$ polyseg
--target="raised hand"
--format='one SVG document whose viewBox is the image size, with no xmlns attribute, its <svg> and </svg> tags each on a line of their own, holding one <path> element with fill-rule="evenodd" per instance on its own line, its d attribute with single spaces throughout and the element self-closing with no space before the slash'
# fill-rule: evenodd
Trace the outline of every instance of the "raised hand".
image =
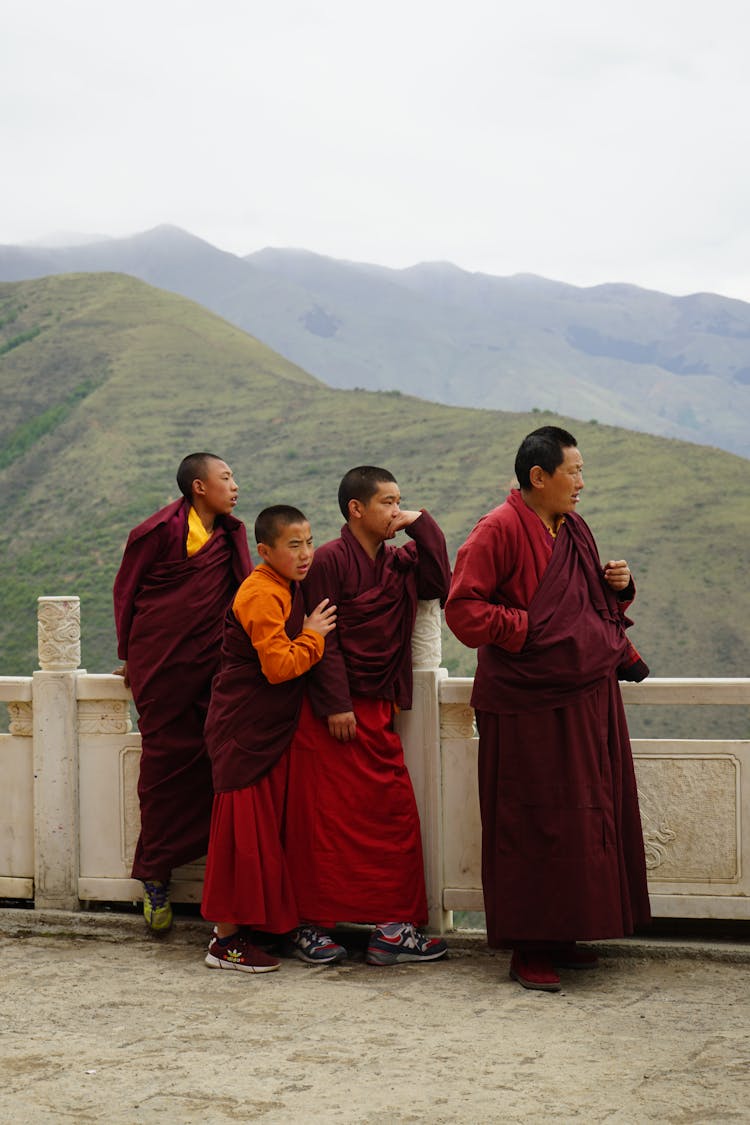
<svg viewBox="0 0 750 1125">
<path fill-rule="evenodd" d="M 631 574 L 626 560 L 609 560 L 604 567 L 604 576 L 605 580 L 612 589 L 617 591 L 625 589 L 629 585 L 631 578 Z"/>
<path fill-rule="evenodd" d="M 336 605 L 329 605 L 330 599 L 326 598 L 320 602 L 310 614 L 304 617 L 303 628 L 314 631 L 325 637 L 330 632 L 336 627 Z"/>
<path fill-rule="evenodd" d="M 421 511 L 414 511 L 399 509 L 394 515 L 388 527 L 387 537 L 391 538 L 397 534 L 397 532 L 408 526 L 421 516 Z"/>
</svg>

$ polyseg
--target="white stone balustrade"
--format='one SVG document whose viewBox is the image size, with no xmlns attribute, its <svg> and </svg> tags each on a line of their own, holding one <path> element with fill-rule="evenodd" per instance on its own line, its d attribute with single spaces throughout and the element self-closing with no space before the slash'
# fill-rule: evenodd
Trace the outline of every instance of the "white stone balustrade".
<svg viewBox="0 0 750 1125">
<path fill-rule="evenodd" d="M 130 694 L 120 676 L 88 674 L 80 668 L 80 608 L 76 597 L 39 598 L 39 670 L 30 677 L 0 676 L 0 701 L 8 708 L 8 732 L 0 735 L 0 898 L 33 899 L 38 908 L 77 909 L 87 901 L 125 902 L 139 897 L 140 885 L 128 877 L 140 825 L 136 791 L 141 741 L 130 720 Z M 634 747 L 653 911 L 656 916 L 750 919 L 750 740 L 634 740 Z M 441 665 L 440 610 L 436 602 L 420 603 L 413 641 L 414 706 L 397 718 L 420 811 L 431 926 L 438 931 L 449 927 L 453 910 L 482 910 L 476 733 L 470 699 L 472 679 L 450 677 Z M 625 704 L 750 706 L 750 679 L 650 679 L 641 684 L 622 684 Z M 193 902 L 200 900 L 203 866 L 198 862 L 174 873 L 174 901 Z"/>
</svg>

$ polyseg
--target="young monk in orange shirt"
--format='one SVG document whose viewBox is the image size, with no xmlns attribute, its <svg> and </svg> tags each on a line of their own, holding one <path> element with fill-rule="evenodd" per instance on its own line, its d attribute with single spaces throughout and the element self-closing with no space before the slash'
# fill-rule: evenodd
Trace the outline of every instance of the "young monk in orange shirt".
<svg viewBox="0 0 750 1125">
<path fill-rule="evenodd" d="M 220 670 L 214 679 L 205 735 L 213 772 L 214 799 L 201 914 L 216 923 L 205 961 L 208 966 L 256 973 L 277 970 L 280 962 L 250 943 L 246 930 L 255 929 L 283 935 L 297 927 L 299 919 L 281 843 L 281 828 L 287 779 L 288 750 L 301 708 L 305 673 L 323 656 L 326 635 L 335 628 L 336 610 L 325 598 L 306 616 L 299 585 L 310 567 L 314 551 L 309 522 L 300 510 L 281 504 L 262 510 L 255 523 L 255 535 L 262 562 L 243 583 L 226 615 Z"/>
</svg>

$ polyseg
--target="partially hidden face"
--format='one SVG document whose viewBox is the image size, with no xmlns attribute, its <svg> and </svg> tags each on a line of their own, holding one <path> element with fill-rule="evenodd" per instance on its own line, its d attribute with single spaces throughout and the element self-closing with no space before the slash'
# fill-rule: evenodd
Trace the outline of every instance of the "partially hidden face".
<svg viewBox="0 0 750 1125">
<path fill-rule="evenodd" d="M 302 581 L 309 570 L 314 554 L 313 539 L 309 522 L 308 521 L 289 524 L 281 528 L 273 545 L 262 543 L 258 545 L 258 551 L 262 559 L 280 575 L 289 581 Z"/>
<path fill-rule="evenodd" d="M 400 511 L 401 494 L 397 483 L 392 481 L 385 481 L 378 484 L 377 491 L 365 505 L 360 502 L 360 525 L 362 530 L 382 540 L 394 537 L 395 533 L 392 529 L 393 520 Z"/>
</svg>

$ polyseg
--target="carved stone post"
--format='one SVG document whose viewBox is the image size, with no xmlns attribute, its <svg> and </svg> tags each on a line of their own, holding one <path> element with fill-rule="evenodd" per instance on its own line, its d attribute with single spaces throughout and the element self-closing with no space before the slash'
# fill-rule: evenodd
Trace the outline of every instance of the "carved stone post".
<svg viewBox="0 0 750 1125">
<path fill-rule="evenodd" d="M 441 613 L 438 601 L 419 602 L 412 642 L 414 689 L 412 709 L 398 715 L 397 726 L 404 745 L 406 763 L 412 780 L 420 815 L 430 929 L 442 933 L 452 925 L 452 913 L 444 910 L 442 902 L 443 886 L 442 774 L 440 744 L 439 681 L 447 677 L 447 671 L 441 667 Z"/>
<path fill-rule="evenodd" d="M 34 753 L 35 907 L 75 910 L 80 908 L 78 893 L 79 861 L 78 742 L 76 703 L 76 682 L 80 657 L 80 603 L 78 597 L 39 597 L 38 602 L 38 638 L 40 671 L 34 672 L 32 679 Z"/>
</svg>

